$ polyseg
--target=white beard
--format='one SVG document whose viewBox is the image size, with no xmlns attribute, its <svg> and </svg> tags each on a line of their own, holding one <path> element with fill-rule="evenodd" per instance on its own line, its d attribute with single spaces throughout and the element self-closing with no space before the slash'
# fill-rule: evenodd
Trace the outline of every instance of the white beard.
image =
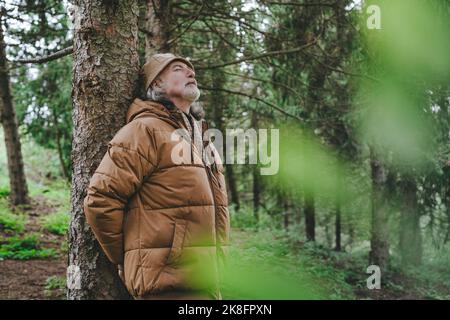
<svg viewBox="0 0 450 320">
<path fill-rule="evenodd" d="M 183 95 L 182 93 L 183 98 L 187 100 L 187 101 L 194 102 L 198 100 L 200 96 L 200 92 L 196 85 L 188 85 L 183 91 Z"/>
<path fill-rule="evenodd" d="M 153 88 L 150 86 L 147 91 L 147 98 L 152 100 L 159 101 L 161 97 L 162 98 L 169 99 L 166 94 L 167 85 L 164 83 L 158 88 Z M 184 88 L 184 89 L 182 93 L 182 98 L 192 103 L 198 100 L 200 96 L 200 92 L 196 85 L 189 85 Z"/>
</svg>

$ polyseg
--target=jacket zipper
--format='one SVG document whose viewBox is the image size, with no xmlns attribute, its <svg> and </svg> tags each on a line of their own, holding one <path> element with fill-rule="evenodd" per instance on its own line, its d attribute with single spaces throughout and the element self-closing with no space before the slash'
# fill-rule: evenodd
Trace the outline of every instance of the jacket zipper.
<svg viewBox="0 0 450 320">
<path fill-rule="evenodd" d="M 217 232 L 216 220 L 217 214 L 216 209 L 214 188 L 212 184 L 212 179 L 214 179 L 215 178 L 212 172 L 212 165 L 208 167 L 205 162 L 203 158 L 203 154 L 202 153 L 201 158 L 201 159 L 208 177 L 208 180 L 210 188 L 212 195 L 215 223 L 215 231 Z M 182 125 L 179 124 L 176 118 L 174 118 L 172 114 L 170 117 L 174 120 L 177 125 L 178 128 L 182 128 Z M 193 157 L 193 141 L 191 141 L 191 157 Z M 204 132 L 202 127 L 201 133 L 202 137 L 202 144 L 203 142 L 203 136 Z M 219 187 L 221 187 L 220 181 L 217 180 Z M 216 166 L 215 161 L 214 164 Z M 216 241 L 217 243 L 217 239 L 216 237 Z"/>
</svg>

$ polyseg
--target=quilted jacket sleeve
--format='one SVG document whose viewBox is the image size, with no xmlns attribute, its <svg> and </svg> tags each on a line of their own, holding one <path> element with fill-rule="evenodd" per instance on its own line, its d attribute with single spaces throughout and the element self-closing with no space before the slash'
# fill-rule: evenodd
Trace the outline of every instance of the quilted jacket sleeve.
<svg viewBox="0 0 450 320">
<path fill-rule="evenodd" d="M 123 264 L 124 253 L 123 236 L 123 223 L 126 206 L 129 200 L 138 190 L 144 181 L 154 170 L 156 158 L 155 149 L 149 128 L 138 121 L 132 121 L 120 130 L 108 145 L 108 149 L 99 166 L 91 178 L 84 201 L 84 210 L 87 221 L 109 260 L 115 264 Z"/>
</svg>

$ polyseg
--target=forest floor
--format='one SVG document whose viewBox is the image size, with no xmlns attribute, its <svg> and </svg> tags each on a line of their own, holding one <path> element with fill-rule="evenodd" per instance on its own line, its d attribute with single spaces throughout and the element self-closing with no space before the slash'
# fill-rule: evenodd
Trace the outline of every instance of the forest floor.
<svg viewBox="0 0 450 320">
<path fill-rule="evenodd" d="M 298 250 L 293 250 L 284 237 L 268 231 L 259 231 L 239 229 L 234 228 L 231 233 L 231 264 L 234 269 L 230 269 L 231 276 L 226 281 L 232 285 L 225 285 L 223 292 L 225 299 L 241 298 L 246 299 L 381 299 L 433 299 L 424 288 L 425 284 L 418 285 L 417 279 L 410 278 L 400 273 L 393 273 L 383 280 L 383 287 L 379 290 L 368 290 L 366 284 L 367 275 L 361 264 L 346 258 L 336 259 L 336 254 L 331 254 L 317 247 L 310 247 L 304 244 L 297 245 Z M 59 207 L 44 197 L 35 197 L 29 207 L 20 209 L 28 218 L 21 233 L 24 238 L 30 234 L 39 235 L 34 254 L 40 250 L 53 250 L 50 255 L 36 258 L 26 256 L 19 258 L 0 258 L 0 299 L 65 299 L 65 280 L 67 260 L 66 235 L 51 232 L 42 226 L 42 217 L 55 214 Z M 0 227 L 1 244 L 8 243 L 8 239 L 17 237 L 8 230 Z M 433 290 L 443 295 L 447 288 L 443 285 L 440 289 L 435 286 Z"/>
<path fill-rule="evenodd" d="M 296 244 L 296 251 L 282 235 L 270 231 L 233 228 L 231 235 L 231 267 L 223 293 L 225 299 L 375 299 L 432 299 L 424 288 L 424 284 L 418 286 L 417 279 L 410 278 L 400 273 L 393 273 L 384 279 L 382 290 L 369 290 L 366 286 L 367 275 L 362 263 L 350 259 L 348 255 L 329 252 L 316 246 L 312 247 L 305 244 Z M 65 204 L 59 204 L 45 196 L 48 192 L 43 192 L 44 196 L 35 196 L 30 206 L 19 209 L 17 214 L 23 214 L 28 217 L 21 232 L 22 238 L 32 235 L 40 235 L 32 246 L 35 250 L 27 257 L 28 251 L 22 246 L 21 250 L 26 255 L 13 258 L 0 258 L 0 299 L 65 299 L 65 280 L 67 260 L 66 235 L 51 233 L 42 223 L 43 217 L 55 215 L 61 207 L 67 208 Z M 7 239 L 14 239 L 18 236 L 3 226 L 0 230 L 1 244 L 9 243 Z M 32 257 L 48 249 L 52 250 L 50 255 L 44 255 L 36 259 Z M 442 294 L 447 289 L 443 287 L 433 289 Z M 5 210 L 5 204 L 3 200 L 0 210 Z"/>
<path fill-rule="evenodd" d="M 350 253 L 338 252 L 313 244 L 299 242 L 294 244 L 285 235 L 266 230 L 243 230 L 234 228 L 232 232 L 232 257 L 237 268 L 232 269 L 235 275 L 249 265 L 249 273 L 242 272 L 242 277 L 236 279 L 245 285 L 244 278 L 258 272 L 261 276 L 256 276 L 254 281 L 246 281 L 255 288 L 251 290 L 241 290 L 236 296 L 240 297 L 258 299 L 297 299 L 378 300 L 411 300 L 434 299 L 450 299 L 449 277 L 442 272 L 433 279 L 424 277 L 423 273 L 427 271 L 426 266 L 412 274 L 394 268 L 381 276 L 381 289 L 367 289 L 367 278 L 371 275 L 366 273 L 368 256 L 360 256 L 356 257 Z M 263 286 L 258 286 L 258 280 L 269 283 Z M 234 298 L 234 294 L 229 294 L 229 298 Z M 438 274 L 434 271 L 427 270 L 431 273 Z M 243 287 L 238 285 L 239 289 Z"/>
<path fill-rule="evenodd" d="M 55 234 L 42 226 L 42 218 L 57 213 L 57 207 L 44 197 L 36 197 L 27 208 L 19 208 L 15 214 L 25 214 L 28 218 L 19 236 L 15 230 L 5 229 L 0 223 L 0 234 L 1 244 L 12 245 L 21 248 L 14 248 L 9 252 L 14 252 L 16 256 L 9 258 L 2 258 L 0 253 L 0 299 L 65 299 L 65 282 L 67 261 L 66 236 L 62 234 Z M 0 209 L 5 209 L 4 202 Z"/>
</svg>

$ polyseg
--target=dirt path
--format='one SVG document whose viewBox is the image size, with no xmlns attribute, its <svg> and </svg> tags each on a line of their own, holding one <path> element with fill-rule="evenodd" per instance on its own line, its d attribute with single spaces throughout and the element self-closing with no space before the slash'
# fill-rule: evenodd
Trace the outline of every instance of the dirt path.
<svg viewBox="0 0 450 320">
<path fill-rule="evenodd" d="M 52 276 L 65 277 L 66 271 L 66 262 L 62 259 L 49 259 L 45 260 L 28 260 L 24 261 L 16 260 L 8 260 L 0 261 L 0 299 L 38 300 L 45 299 L 59 299 L 64 298 L 64 294 L 63 290 L 45 290 L 46 280 Z"/>
<path fill-rule="evenodd" d="M 12 259 L 0 260 L 0 299 L 18 299 L 22 300 L 47 299 L 65 299 L 65 294 L 64 289 L 56 288 L 46 290 L 47 279 L 53 276 L 56 280 L 52 284 L 63 282 L 66 275 L 66 254 L 61 251 L 61 245 L 66 241 L 64 235 L 56 235 L 42 229 L 39 223 L 39 218 L 45 215 L 55 212 L 55 206 L 51 205 L 44 197 L 37 197 L 32 200 L 30 207 L 25 210 L 28 217 L 24 234 L 37 233 L 41 235 L 39 239 L 40 245 L 45 248 L 52 248 L 58 253 L 57 257 L 49 259 L 14 260 Z M 13 234 L 1 231 L 0 236 L 7 238 Z"/>
</svg>

